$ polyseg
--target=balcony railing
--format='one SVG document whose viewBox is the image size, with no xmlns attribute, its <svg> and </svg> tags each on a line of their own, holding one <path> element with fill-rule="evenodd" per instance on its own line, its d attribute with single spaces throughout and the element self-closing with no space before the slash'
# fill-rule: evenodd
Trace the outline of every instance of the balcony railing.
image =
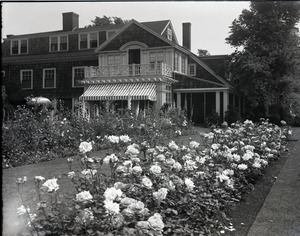
<svg viewBox="0 0 300 236">
<path fill-rule="evenodd" d="M 147 76 L 151 75 L 158 76 L 158 75 L 163 76 L 172 77 L 172 73 L 171 66 L 168 65 L 164 63 L 152 63 L 150 64 L 140 64 L 120 65 L 116 65 L 100 67 L 93 66 L 89 67 L 86 67 L 85 72 L 85 78 L 94 78 L 115 77 L 124 77 Z"/>
</svg>

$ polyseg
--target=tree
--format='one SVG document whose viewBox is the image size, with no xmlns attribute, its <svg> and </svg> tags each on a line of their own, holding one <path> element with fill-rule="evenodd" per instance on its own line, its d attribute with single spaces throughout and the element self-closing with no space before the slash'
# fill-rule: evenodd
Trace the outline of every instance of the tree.
<svg viewBox="0 0 300 236">
<path fill-rule="evenodd" d="M 230 27 L 230 34 L 226 39 L 227 43 L 231 44 L 236 50 L 231 56 L 231 61 L 230 70 L 233 80 L 237 83 L 237 87 L 245 94 L 247 101 L 247 114 L 249 118 L 255 118 L 266 117 L 268 109 L 272 104 L 275 109 L 274 113 L 280 114 L 279 120 L 287 117 L 290 113 L 290 103 L 296 108 L 295 101 L 295 96 L 291 96 L 294 92 L 293 86 L 300 86 L 299 69 L 300 57 L 299 40 L 299 36 L 294 33 L 295 26 L 300 19 L 300 4 L 297 2 L 288 2 L 251 2 L 249 10 L 243 10 L 238 19 L 235 19 Z"/>
<path fill-rule="evenodd" d="M 198 56 L 210 56 L 210 53 L 206 50 L 202 49 L 198 49 Z"/>
<path fill-rule="evenodd" d="M 123 25 L 129 22 L 129 20 L 123 20 L 122 18 L 118 17 L 108 17 L 104 15 L 103 15 L 102 19 L 101 17 L 96 16 L 94 20 L 91 20 L 92 24 L 85 27 L 99 26 L 116 25 Z"/>
</svg>

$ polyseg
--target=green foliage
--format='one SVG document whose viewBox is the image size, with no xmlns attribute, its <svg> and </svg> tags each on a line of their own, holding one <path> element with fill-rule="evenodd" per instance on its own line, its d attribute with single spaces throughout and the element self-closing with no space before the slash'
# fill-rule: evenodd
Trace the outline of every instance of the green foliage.
<svg viewBox="0 0 300 236">
<path fill-rule="evenodd" d="M 74 114 L 67 110 L 61 110 L 55 116 L 51 110 L 31 110 L 24 107 L 19 107 L 14 114 L 14 118 L 4 123 L 2 137 L 2 167 L 6 168 L 35 163 L 54 159 L 76 154 L 78 150 L 78 145 L 82 140 L 94 142 L 94 149 L 98 150 L 107 148 L 107 144 L 103 140 L 106 135 L 129 135 L 132 139 L 137 140 L 143 139 L 156 144 L 169 137 L 176 136 L 175 132 L 179 132 L 183 134 L 191 133 L 191 125 L 182 112 L 176 109 L 172 109 L 162 114 L 158 115 L 149 110 L 137 117 L 132 114 L 128 111 L 124 116 L 117 113 L 104 112 L 98 117 L 91 119 L 87 119 Z"/>
<path fill-rule="evenodd" d="M 268 107 L 273 104 L 279 104 L 283 111 L 281 115 L 281 120 L 289 111 L 290 105 L 296 102 L 295 97 L 291 95 L 293 93 L 292 89 L 296 82 L 298 89 L 300 85 L 299 71 L 300 56 L 299 37 L 293 33 L 295 25 L 300 19 L 300 4 L 297 2 L 251 2 L 250 10 L 243 10 L 241 15 L 232 22 L 230 34 L 227 38 L 226 41 L 237 49 L 231 56 L 231 68 L 232 80 L 236 82 L 237 86 L 245 95 L 247 99 L 247 116 L 253 118 L 262 117 L 266 117 Z"/>
<path fill-rule="evenodd" d="M 198 56 L 210 56 L 210 52 L 209 54 L 208 50 L 202 49 L 198 49 Z"/>
<path fill-rule="evenodd" d="M 91 20 L 92 24 L 85 27 L 97 26 L 101 26 L 116 25 L 123 25 L 129 22 L 129 20 L 124 20 L 120 17 L 108 17 L 104 15 L 103 15 L 102 19 L 101 17 L 96 16 L 94 20 Z"/>
<path fill-rule="evenodd" d="M 211 132 L 202 134 L 209 146 L 202 148 L 198 142 L 190 141 L 187 147 L 178 145 L 172 141 L 166 146 L 151 146 L 139 141 L 122 148 L 116 152 L 109 153 L 104 157 L 91 155 L 92 147 L 90 143 L 82 142 L 79 147 L 81 151 L 75 160 L 68 158 L 70 168 L 57 179 L 53 178 L 45 181 L 43 176 L 35 176 L 35 184 L 38 197 L 37 210 L 30 212 L 20 190 L 26 184 L 27 178 L 20 178 L 17 182 L 18 189 L 22 200 L 23 207 L 18 208 L 20 216 L 28 220 L 28 229 L 32 234 L 47 235 L 131 235 L 135 236 L 148 235 L 160 236 L 165 235 L 220 235 L 222 231 L 230 230 L 230 220 L 226 215 L 226 210 L 241 200 L 243 196 L 253 188 L 253 184 L 263 175 L 268 164 L 279 157 L 281 152 L 285 149 L 287 135 L 290 131 L 283 120 L 281 128 L 262 119 L 257 125 L 247 119 L 244 123 L 234 123 L 231 127 L 222 129 L 215 129 Z M 66 193 L 61 186 L 62 181 L 74 186 L 74 192 Z M 81 162 L 80 169 L 73 169 L 73 161 Z M 116 136 L 109 139 L 115 144 Z"/>
</svg>

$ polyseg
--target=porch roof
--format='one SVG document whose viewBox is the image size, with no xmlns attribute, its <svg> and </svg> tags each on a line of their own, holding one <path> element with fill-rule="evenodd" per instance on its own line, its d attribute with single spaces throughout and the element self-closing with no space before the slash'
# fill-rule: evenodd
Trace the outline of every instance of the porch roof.
<svg viewBox="0 0 300 236">
<path fill-rule="evenodd" d="M 131 83 L 129 84 L 98 84 L 90 85 L 85 91 L 79 98 L 81 100 L 95 101 L 102 100 L 127 100 L 130 98 L 133 100 L 147 100 L 156 101 L 156 83 Z"/>
</svg>

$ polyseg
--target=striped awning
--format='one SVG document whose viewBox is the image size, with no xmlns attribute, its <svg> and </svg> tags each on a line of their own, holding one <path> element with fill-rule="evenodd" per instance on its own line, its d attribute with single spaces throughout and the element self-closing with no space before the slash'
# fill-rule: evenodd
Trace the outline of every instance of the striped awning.
<svg viewBox="0 0 300 236">
<path fill-rule="evenodd" d="M 156 101 L 156 83 L 125 83 L 127 84 L 121 83 L 123 84 L 100 84 L 90 85 L 86 90 L 79 98 L 81 100 L 97 101 L 100 100 L 126 100 L 130 98 L 133 100 L 147 100 Z"/>
</svg>

